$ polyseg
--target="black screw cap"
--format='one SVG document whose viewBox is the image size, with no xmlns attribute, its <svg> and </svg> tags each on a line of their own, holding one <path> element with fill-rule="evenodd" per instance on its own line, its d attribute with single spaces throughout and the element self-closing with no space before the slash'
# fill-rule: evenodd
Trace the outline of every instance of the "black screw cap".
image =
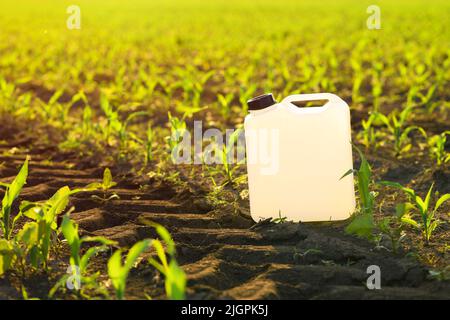
<svg viewBox="0 0 450 320">
<path fill-rule="evenodd" d="M 272 94 L 273 93 L 267 93 L 269 94 L 264 94 L 253 98 L 247 101 L 248 109 L 249 110 L 260 110 L 275 104 L 277 103 Z"/>
</svg>

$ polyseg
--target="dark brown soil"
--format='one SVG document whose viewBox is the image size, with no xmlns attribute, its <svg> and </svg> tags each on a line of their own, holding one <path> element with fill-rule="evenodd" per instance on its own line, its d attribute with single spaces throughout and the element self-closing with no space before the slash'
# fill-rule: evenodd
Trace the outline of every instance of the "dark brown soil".
<svg viewBox="0 0 450 320">
<path fill-rule="evenodd" d="M 117 186 L 111 191 L 120 195 L 120 200 L 112 200 L 105 205 L 93 200 L 90 194 L 81 194 L 73 198 L 71 203 L 76 209 L 72 217 L 80 226 L 83 234 L 100 235 L 118 241 L 121 246 L 129 246 L 139 240 L 154 236 L 153 230 L 144 223 L 149 220 L 160 223 L 169 229 L 177 245 L 178 259 L 188 276 L 188 297 L 195 299 L 371 299 L 450 299 L 450 283 L 426 279 L 429 268 L 415 259 L 404 255 L 396 256 L 385 250 L 375 250 L 372 243 L 344 234 L 345 222 L 305 224 L 284 223 L 280 224 L 266 223 L 256 224 L 247 218 L 225 214 L 218 215 L 206 207 L 189 200 L 189 195 L 180 195 L 169 185 L 151 179 L 119 178 Z M 30 172 L 26 187 L 19 200 L 46 200 L 59 188 L 66 185 L 72 188 L 83 186 L 101 179 L 103 168 L 69 154 L 65 155 L 60 153 L 46 141 L 39 141 L 39 134 L 21 133 L 17 124 L 7 122 L 6 126 L 0 129 L 0 140 L 4 140 L 0 145 L 0 181 L 10 181 L 16 174 L 26 155 L 31 155 Z M 131 273 L 127 288 L 127 299 L 145 299 L 145 293 L 155 298 L 163 298 L 163 279 L 150 267 L 141 265 Z M 48 274 L 43 273 L 22 280 L 30 295 L 45 298 L 53 282 L 63 274 L 68 262 L 68 256 L 63 252 L 52 261 L 52 272 Z M 0 281 L 0 299 L 21 298 L 19 275 L 9 274 Z M 421 170 L 407 165 L 380 169 L 385 178 L 400 177 L 406 182 L 415 177 Z M 381 266 L 382 290 L 371 290 L 366 289 L 367 269 L 371 265 Z M 108 254 L 97 259 L 96 266 L 104 269 Z M 448 179 L 440 188 L 448 190 Z"/>
</svg>

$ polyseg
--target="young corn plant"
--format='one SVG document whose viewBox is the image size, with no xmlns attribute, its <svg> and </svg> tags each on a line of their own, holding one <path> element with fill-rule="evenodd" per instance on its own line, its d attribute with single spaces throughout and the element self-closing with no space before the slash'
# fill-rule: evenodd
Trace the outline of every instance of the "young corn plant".
<svg viewBox="0 0 450 320">
<path fill-rule="evenodd" d="M 428 140 L 428 144 L 431 157 L 435 159 L 437 167 L 441 167 L 446 163 L 450 162 L 450 153 L 449 153 L 445 150 L 445 146 L 447 141 L 447 135 L 450 135 L 450 131 L 446 131 L 442 133 L 441 134 L 432 136 Z"/>
<path fill-rule="evenodd" d="M 152 240 L 151 245 L 155 250 L 159 261 L 152 257 L 149 258 L 149 263 L 157 269 L 165 278 L 165 287 L 167 298 L 174 300 L 185 300 L 186 280 L 186 276 L 183 270 L 179 266 L 176 260 L 176 251 L 174 242 L 169 232 L 161 225 L 154 223 L 147 223 L 155 228 L 159 236 L 164 242 L 166 246 L 166 252 L 161 241 L 157 239 Z M 167 254 L 170 256 L 168 260 Z"/>
<path fill-rule="evenodd" d="M 402 110 L 399 114 L 395 111 L 391 112 L 388 116 L 378 113 L 378 116 L 383 123 L 385 124 L 393 138 L 394 142 L 394 146 L 395 156 L 398 157 L 402 154 L 410 150 L 412 146 L 410 142 L 409 135 L 412 131 L 417 130 L 426 140 L 427 135 L 424 129 L 418 126 L 406 126 L 406 122 L 408 117 L 414 108 L 411 106 Z"/>
<path fill-rule="evenodd" d="M 220 109 L 220 113 L 226 120 L 231 114 L 231 103 L 234 97 L 234 95 L 233 93 L 229 93 L 225 95 L 221 94 L 218 94 L 217 98 L 219 103 Z"/>
<path fill-rule="evenodd" d="M 103 93 L 100 98 L 100 106 L 106 117 L 106 126 L 102 127 L 103 137 L 107 145 L 109 145 L 111 136 L 114 133 L 118 133 L 121 128 L 121 124 L 118 112 L 114 110 L 107 97 Z"/>
<path fill-rule="evenodd" d="M 404 192 L 409 197 L 409 201 L 399 207 L 399 216 L 401 216 L 401 221 L 411 226 L 420 231 L 426 244 L 428 245 L 432 235 L 435 230 L 442 222 L 436 216 L 437 211 L 443 203 L 450 199 L 450 194 L 443 195 L 437 199 L 434 208 L 430 208 L 433 185 L 429 189 L 425 199 L 421 198 L 413 189 L 407 188 L 396 182 L 385 181 L 381 181 L 380 184 L 397 188 Z M 418 221 L 412 218 L 418 213 L 419 217 Z"/>
<path fill-rule="evenodd" d="M 149 126 L 146 132 L 145 151 L 145 166 L 146 166 L 151 162 L 153 161 L 153 150 L 154 134 L 153 130 L 151 126 Z"/>
<path fill-rule="evenodd" d="M 136 135 L 133 133 L 127 130 L 130 122 L 136 117 L 148 115 L 148 112 L 142 111 L 137 111 L 139 112 L 134 112 L 129 115 L 128 116 L 123 123 L 118 120 L 120 123 L 118 134 L 120 145 L 120 147 L 123 153 L 126 149 L 127 149 L 129 137 L 136 140 Z"/>
<path fill-rule="evenodd" d="M 187 131 L 187 127 L 184 115 L 181 119 L 177 117 L 172 116 L 169 111 L 168 115 L 170 127 L 170 132 L 171 132 L 170 136 L 165 139 L 167 139 L 171 154 L 171 158 L 173 162 L 175 162 L 180 151 L 180 147 L 179 144 L 182 140 Z"/>
<path fill-rule="evenodd" d="M 222 150 L 218 150 L 221 155 L 222 164 L 221 168 L 222 170 L 222 174 L 225 179 L 225 184 L 233 185 L 233 183 L 237 182 L 234 173 L 239 168 L 237 165 L 233 165 L 233 152 L 235 148 L 235 144 L 236 144 L 243 129 L 236 129 L 230 136 L 227 142 L 223 145 Z"/>
<path fill-rule="evenodd" d="M 216 161 L 220 160 L 220 162 L 214 162 L 216 163 L 220 163 L 220 165 L 214 166 L 210 165 L 211 160 L 207 158 L 207 154 L 203 154 L 203 169 L 207 171 L 210 178 L 215 188 L 221 189 L 227 185 L 233 185 L 242 183 L 245 179 L 245 176 L 240 176 L 236 177 L 235 173 L 239 167 L 240 162 L 235 166 L 233 157 L 236 143 L 242 133 L 242 129 L 237 129 L 227 138 L 227 142 L 223 145 L 219 144 L 214 144 L 213 147 L 214 152 L 213 153 Z M 215 178 L 217 175 L 221 176 L 223 182 L 219 183 Z"/>
<path fill-rule="evenodd" d="M 70 269 L 71 273 L 64 275 L 50 291 L 49 296 L 51 299 L 57 291 L 66 284 L 67 280 L 76 280 L 72 282 L 75 290 L 83 296 L 86 296 L 83 290 L 94 290 L 101 293 L 105 296 L 107 296 L 107 292 L 98 284 L 97 279 L 101 272 L 90 274 L 88 269 L 90 260 L 92 258 L 99 253 L 105 251 L 112 246 L 118 243 L 99 236 L 95 237 L 87 237 L 79 238 L 78 225 L 71 220 L 67 214 L 63 218 L 61 225 L 61 231 L 71 250 L 70 261 Z M 100 245 L 91 247 L 81 254 L 81 248 L 83 243 L 99 243 Z"/>
<path fill-rule="evenodd" d="M 120 197 L 115 193 L 109 194 L 109 190 L 117 185 L 117 184 L 113 179 L 111 172 L 109 168 L 105 168 L 103 175 L 103 179 L 101 183 L 93 183 L 88 186 L 88 188 L 93 189 L 99 189 L 103 191 L 103 193 L 102 197 L 100 197 L 96 195 L 92 195 L 91 197 L 103 203 L 106 203 L 114 199 L 120 199 Z"/>
<path fill-rule="evenodd" d="M 18 174 L 15 178 L 12 183 L 8 184 L 2 184 L 3 187 L 6 188 L 4 196 L 2 201 L 2 205 L 0 213 L 0 226 L 2 231 L 3 237 L 7 240 L 9 240 L 11 236 L 11 232 L 13 231 L 15 223 L 19 217 L 19 214 L 11 221 L 11 214 L 12 206 L 14 202 L 18 197 L 22 189 L 26 182 L 28 175 L 28 165 L 29 161 L 27 157 Z"/>
<path fill-rule="evenodd" d="M 377 141 L 380 136 L 380 133 L 375 126 L 379 118 L 379 113 L 373 111 L 367 120 L 362 119 L 361 123 L 363 130 L 358 133 L 358 137 L 361 143 L 365 146 L 366 150 L 372 149 L 376 148 L 378 143 Z"/>
<path fill-rule="evenodd" d="M 372 171 L 370 165 L 363 154 L 360 149 L 354 146 L 360 156 L 361 162 L 360 166 L 358 170 L 350 169 L 340 178 L 342 179 L 351 174 L 356 174 L 359 199 L 359 205 L 358 209 L 353 216 L 351 223 L 347 226 L 346 231 L 348 233 L 353 234 L 370 239 L 372 238 L 372 233 L 375 226 L 373 218 L 373 215 L 376 193 L 370 190 L 373 183 L 372 178 Z"/>
<path fill-rule="evenodd" d="M 115 290 L 116 296 L 117 299 L 122 300 L 125 298 L 126 283 L 129 273 L 133 267 L 137 264 L 142 253 L 149 249 L 152 240 L 147 239 L 136 243 L 131 248 L 128 253 L 123 264 L 122 259 L 122 252 L 121 248 L 114 252 L 114 253 L 108 261 L 107 268 L 109 277 L 113 286 Z"/>
<path fill-rule="evenodd" d="M 48 200 L 41 202 L 33 202 L 23 201 L 20 206 L 20 212 L 18 217 L 24 216 L 32 220 L 26 223 L 17 235 L 17 238 L 24 246 L 23 250 L 24 256 L 29 256 L 32 267 L 37 268 L 41 265 L 47 270 L 49 257 L 52 246 L 57 240 L 58 228 L 57 221 L 57 217 L 65 211 L 69 201 L 69 197 L 77 193 L 87 191 L 94 190 L 91 188 L 70 190 L 70 188 L 66 186 L 61 188 Z"/>
<path fill-rule="evenodd" d="M 384 217 L 379 221 L 375 224 L 381 233 L 379 236 L 379 242 L 386 236 L 389 240 L 391 245 L 392 253 L 397 254 L 406 235 L 405 230 L 405 225 L 402 220 L 405 210 L 409 210 L 408 209 L 405 204 L 398 204 L 395 211 L 395 215 L 391 216 Z"/>
</svg>

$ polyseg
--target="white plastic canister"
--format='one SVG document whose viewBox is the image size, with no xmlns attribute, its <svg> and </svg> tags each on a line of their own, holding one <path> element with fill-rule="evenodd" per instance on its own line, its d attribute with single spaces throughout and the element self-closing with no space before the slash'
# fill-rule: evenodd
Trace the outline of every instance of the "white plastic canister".
<svg viewBox="0 0 450 320">
<path fill-rule="evenodd" d="M 256 221 L 268 218 L 285 218 L 289 221 L 301 222 L 340 220 L 348 218 L 355 209 L 355 198 L 353 176 L 352 174 L 340 179 L 353 166 L 352 159 L 350 112 L 348 105 L 338 96 L 328 93 L 302 94 L 288 96 L 280 103 L 276 103 L 271 94 L 257 97 L 249 101 L 249 113 L 245 119 L 245 130 L 248 174 L 250 206 L 252 218 Z M 298 107 L 294 102 L 327 100 L 322 107 Z"/>
</svg>

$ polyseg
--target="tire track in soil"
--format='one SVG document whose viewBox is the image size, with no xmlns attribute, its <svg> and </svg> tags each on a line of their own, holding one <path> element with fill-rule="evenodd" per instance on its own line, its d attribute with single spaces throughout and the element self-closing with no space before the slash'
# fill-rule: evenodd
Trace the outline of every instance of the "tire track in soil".
<svg viewBox="0 0 450 320">
<path fill-rule="evenodd" d="M 396 257 L 386 252 L 373 251 L 373 245 L 344 234 L 342 223 L 300 224 L 287 223 L 275 225 L 255 225 L 246 219 L 225 219 L 210 213 L 183 205 L 175 200 L 176 193 L 169 186 L 151 185 L 144 191 L 140 190 L 139 185 L 131 180 L 121 180 L 112 191 L 120 195 L 120 200 L 113 200 L 105 205 L 100 205 L 87 194 L 76 195 L 70 202 L 76 209 L 71 217 L 79 224 L 82 234 L 101 235 L 117 241 L 123 246 L 128 246 L 139 240 L 154 236 L 154 231 L 144 224 L 146 220 L 156 221 L 169 229 L 177 245 L 179 261 L 188 276 L 188 297 L 196 299 L 220 298 L 243 299 L 308 299 L 441 298 L 449 298 L 450 287 L 446 284 L 426 280 L 427 269 L 412 260 Z M 76 165 L 68 169 L 67 163 L 47 161 L 38 148 L 34 148 L 28 141 L 0 145 L 0 181 L 8 181 L 14 177 L 27 154 L 31 155 L 30 169 L 28 181 L 19 200 L 43 200 L 51 196 L 58 188 L 66 185 L 72 188 L 84 186 L 101 178 L 102 169 L 97 167 L 78 169 Z M 143 292 L 162 292 L 161 279 L 155 278 L 155 274 L 141 267 L 131 273 L 127 288 L 128 298 L 143 298 Z M 382 274 L 382 290 L 369 291 L 365 288 L 367 267 L 373 264 L 380 265 Z M 20 148 L 12 155 L 7 153 L 14 147 Z M 20 151 L 24 146 L 28 148 L 27 152 Z"/>
</svg>

